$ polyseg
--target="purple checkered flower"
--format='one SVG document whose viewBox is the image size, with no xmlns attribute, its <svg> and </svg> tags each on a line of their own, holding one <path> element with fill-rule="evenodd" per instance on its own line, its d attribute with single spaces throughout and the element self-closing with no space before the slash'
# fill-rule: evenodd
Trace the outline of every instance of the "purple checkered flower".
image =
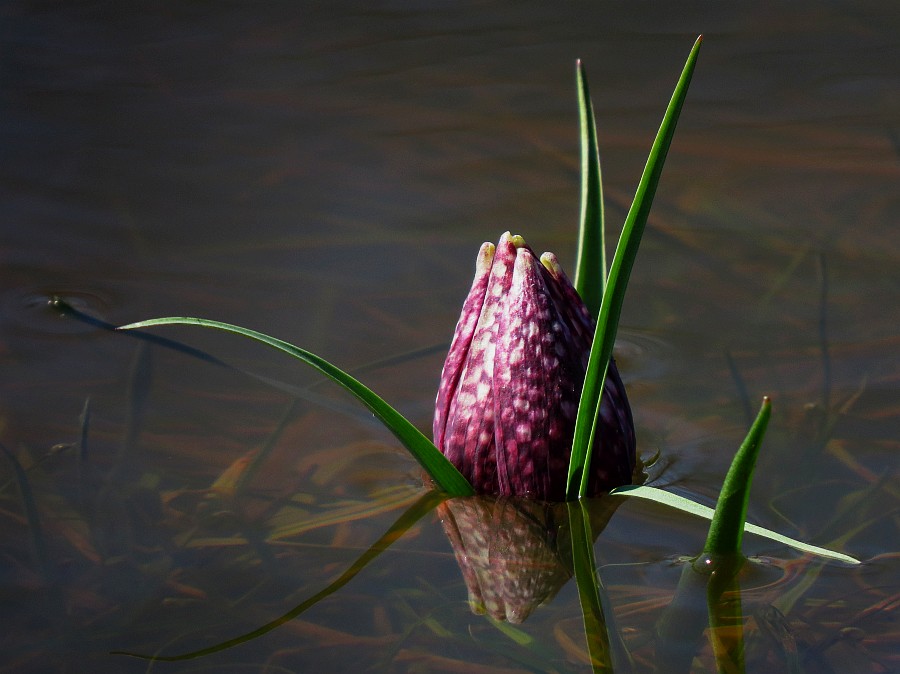
<svg viewBox="0 0 900 674">
<path fill-rule="evenodd" d="M 437 397 L 433 430 L 435 444 L 471 483 L 478 493 L 520 496 L 555 502 L 564 498 L 576 414 L 594 332 L 594 321 L 553 254 L 547 252 L 538 258 L 521 237 L 505 233 L 497 245 L 483 243 L 477 259 L 475 280 L 465 302 L 444 367 Z M 630 407 L 614 361 L 610 362 L 601 406 L 600 419 L 590 471 L 589 496 L 631 482 L 635 463 L 635 439 Z"/>
</svg>

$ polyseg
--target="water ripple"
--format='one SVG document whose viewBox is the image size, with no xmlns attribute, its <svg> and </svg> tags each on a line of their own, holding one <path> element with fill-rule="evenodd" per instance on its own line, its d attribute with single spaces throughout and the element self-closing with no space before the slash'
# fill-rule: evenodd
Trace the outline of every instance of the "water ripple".
<svg viewBox="0 0 900 674">
<path fill-rule="evenodd" d="M 114 303 L 111 293 L 103 292 L 56 288 L 25 288 L 11 290 L 0 296 L 0 312 L 5 323 L 33 333 L 53 335 L 82 335 L 98 330 L 99 326 L 83 321 L 77 320 L 60 312 L 53 304 L 56 298 L 60 298 L 78 311 L 103 320 Z"/>
</svg>

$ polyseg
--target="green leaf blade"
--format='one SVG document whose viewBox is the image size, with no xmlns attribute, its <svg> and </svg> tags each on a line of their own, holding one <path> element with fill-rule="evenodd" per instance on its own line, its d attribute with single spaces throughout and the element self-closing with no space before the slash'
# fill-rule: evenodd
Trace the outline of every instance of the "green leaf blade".
<svg viewBox="0 0 900 674">
<path fill-rule="evenodd" d="M 576 64 L 580 127 L 581 167 L 581 196 L 580 217 L 574 286 L 594 319 L 598 316 L 605 287 L 607 269 L 602 182 L 595 118 L 585 70 L 582 62 L 578 60 Z"/>
<path fill-rule="evenodd" d="M 641 485 L 628 485 L 612 490 L 611 495 L 641 498 L 665 505 L 689 514 L 712 520 L 714 513 L 713 509 L 681 496 L 653 487 Z M 848 555 L 805 543 L 757 525 L 746 523 L 743 531 L 778 542 L 806 554 L 810 554 L 852 565 L 860 565 L 860 561 Z"/>
<path fill-rule="evenodd" d="M 568 476 L 567 499 L 585 496 L 587 487 L 592 446 L 590 440 L 599 415 L 600 403 L 608 365 L 613 349 L 627 285 L 666 157 L 689 86 L 702 40 L 702 35 L 696 41 L 688 57 L 658 132 L 623 227 L 610 270 L 603 296 L 577 416 Z"/>
<path fill-rule="evenodd" d="M 704 553 L 715 555 L 740 555 L 742 538 L 749 500 L 750 489 L 758 455 L 771 413 L 771 404 L 769 398 L 765 397 L 759 412 L 748 433 L 734 457 L 720 492 L 704 549 Z"/>
<path fill-rule="evenodd" d="M 573 570 L 582 610 L 582 615 L 590 662 L 593 674 L 624 674 L 632 671 L 631 660 L 622 642 L 615 624 L 614 614 L 604 592 L 597 570 L 593 547 L 595 538 L 585 501 L 571 502 L 567 504 L 571 537 Z"/>
<path fill-rule="evenodd" d="M 240 335 L 262 343 L 288 354 L 314 368 L 352 394 L 361 402 L 390 430 L 426 471 L 440 489 L 453 496 L 472 495 L 474 491 L 469 483 L 423 433 L 379 396 L 353 377 L 317 355 L 284 341 L 256 331 L 230 324 L 207 319 L 188 317 L 165 317 L 142 321 L 122 326 L 117 329 L 126 330 L 169 325 L 190 325 L 215 329 Z"/>
</svg>

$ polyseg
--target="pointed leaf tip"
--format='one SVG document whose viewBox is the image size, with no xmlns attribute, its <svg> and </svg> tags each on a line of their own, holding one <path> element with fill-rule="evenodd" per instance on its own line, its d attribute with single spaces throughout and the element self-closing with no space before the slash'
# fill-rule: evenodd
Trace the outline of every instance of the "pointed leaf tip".
<svg viewBox="0 0 900 674">
<path fill-rule="evenodd" d="M 583 496 L 586 488 L 582 467 L 590 464 L 590 456 L 608 364 L 611 358 L 626 288 L 666 157 L 687 92 L 696 62 L 699 42 L 692 48 L 668 105 L 620 235 L 619 242 L 602 291 L 602 298 L 596 305 L 586 300 L 587 308 L 598 307 L 597 326 L 579 406 L 569 472 L 569 486 L 566 497 L 574 498 L 577 493 Z M 579 242 L 579 266 L 576 270 L 575 287 L 582 292 L 580 272 L 583 248 Z M 582 137 L 590 141 L 586 130 L 594 129 L 592 124 L 584 124 L 583 116 Z M 583 197 L 582 232 L 586 221 Z M 583 178 L 588 174 L 583 154 Z M 602 233 L 602 210 L 597 220 Z M 582 482 L 580 486 L 574 482 L 580 474 Z M 602 205 L 602 197 L 598 189 L 598 201 Z M 582 105 L 586 113 L 591 106 Z M 596 135 L 591 146 L 596 147 Z M 582 195 L 587 194 L 587 189 L 583 188 Z M 596 184 L 600 184 L 598 172 Z M 583 142 L 583 148 L 590 143 Z"/>
<path fill-rule="evenodd" d="M 599 311 L 606 278 L 606 266 L 604 216 L 601 167 L 599 157 L 596 124 L 584 63 L 579 58 L 576 62 L 576 77 L 580 130 L 581 164 L 580 209 L 574 285 L 592 316 L 596 317 Z"/>
<path fill-rule="evenodd" d="M 741 554 L 741 544 L 748 507 L 750 490 L 756 462 L 771 413 L 771 400 L 766 396 L 763 400 L 758 414 L 734 458 L 726 476 L 716 504 L 715 513 L 709 530 L 704 552 L 712 554 Z"/>
</svg>

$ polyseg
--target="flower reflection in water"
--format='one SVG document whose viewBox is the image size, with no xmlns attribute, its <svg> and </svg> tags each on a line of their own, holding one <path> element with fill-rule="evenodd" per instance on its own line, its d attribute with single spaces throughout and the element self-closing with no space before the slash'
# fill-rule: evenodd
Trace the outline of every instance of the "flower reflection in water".
<svg viewBox="0 0 900 674">
<path fill-rule="evenodd" d="M 540 605 L 549 602 L 573 575 L 571 538 L 567 503 L 544 502 L 518 497 L 475 496 L 450 499 L 439 505 L 437 509 L 468 589 L 470 607 L 474 613 L 513 623 L 521 623 Z M 598 536 L 622 499 L 593 499 L 591 509 L 592 531 Z"/>
</svg>

